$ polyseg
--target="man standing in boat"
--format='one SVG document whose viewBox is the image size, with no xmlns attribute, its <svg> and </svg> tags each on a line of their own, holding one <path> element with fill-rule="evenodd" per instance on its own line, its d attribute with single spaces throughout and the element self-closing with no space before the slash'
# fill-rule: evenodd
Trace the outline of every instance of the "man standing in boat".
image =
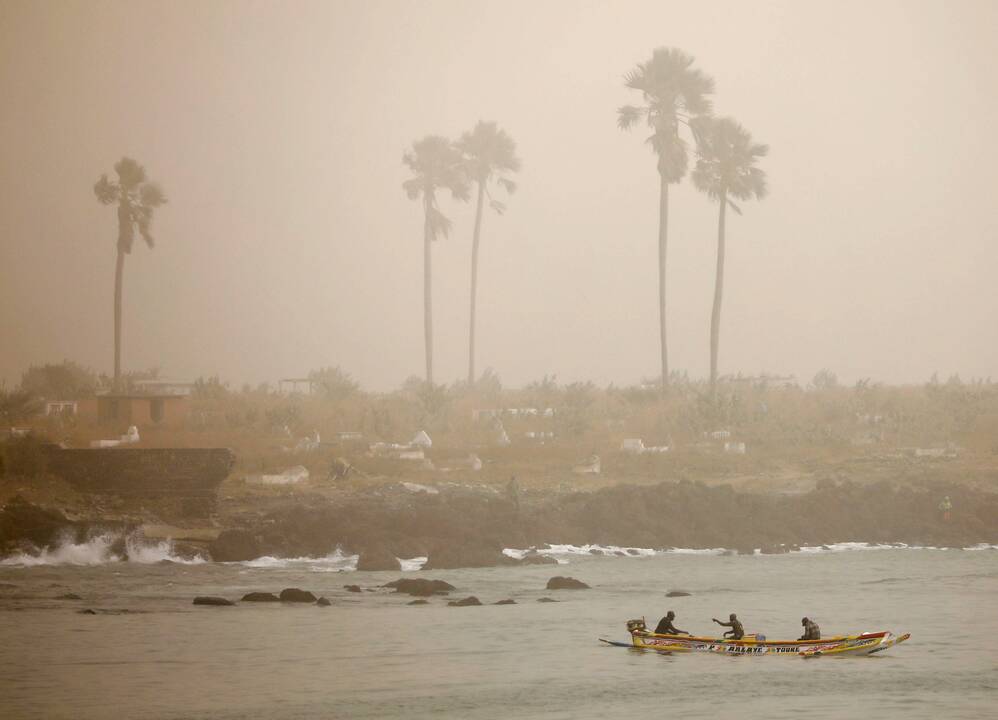
<svg viewBox="0 0 998 720">
<path fill-rule="evenodd" d="M 729 622 L 722 622 L 715 618 L 711 619 L 716 623 L 722 626 L 729 627 L 732 629 L 725 632 L 723 637 L 729 637 L 734 640 L 741 640 L 744 636 L 744 630 L 742 625 L 735 613 L 731 613 L 729 617 Z"/>
<path fill-rule="evenodd" d="M 820 629 L 818 625 L 807 617 L 803 617 L 801 622 L 803 627 L 805 628 L 803 636 L 798 639 L 804 641 L 809 640 L 820 640 Z"/>
<path fill-rule="evenodd" d="M 680 630 L 674 627 L 673 622 L 676 614 L 670 610 L 659 622 L 654 632 L 658 634 L 680 635 L 681 634 L 690 635 L 687 631 Z"/>
</svg>

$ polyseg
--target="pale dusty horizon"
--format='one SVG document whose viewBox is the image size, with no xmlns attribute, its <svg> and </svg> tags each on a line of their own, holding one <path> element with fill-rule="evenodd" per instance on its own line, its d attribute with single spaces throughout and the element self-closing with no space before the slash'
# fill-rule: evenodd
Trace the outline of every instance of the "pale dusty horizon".
<svg viewBox="0 0 998 720">
<path fill-rule="evenodd" d="M 763 162 L 770 195 L 729 215 L 720 374 L 794 374 L 802 385 L 824 367 L 844 381 L 925 382 L 929 377 L 998 378 L 997 222 L 993 208 L 998 171 L 996 4 L 988 2 L 714 2 L 697 6 L 675 2 L 299 2 L 289 6 L 259 2 L 8 2 L 0 7 L 0 382 L 15 386 L 28 366 L 69 359 L 110 374 L 113 356 L 112 300 L 117 226 L 114 210 L 95 201 L 92 184 L 124 155 L 136 158 L 170 198 L 154 219 L 155 250 L 137 242 L 124 267 L 123 369 L 159 368 L 169 378 L 217 375 L 237 385 L 297 377 L 321 366 L 339 366 L 367 388 L 384 391 L 423 373 L 422 211 L 403 191 L 403 151 L 428 133 L 456 138 L 480 120 L 495 121 L 514 138 L 523 166 L 504 215 L 485 214 L 479 272 L 477 365 L 515 387 L 551 374 L 563 382 L 632 383 L 658 376 L 657 256 L 658 176 L 642 133 L 617 130 L 616 108 L 639 99 L 623 85 L 624 74 L 661 46 L 683 49 L 716 81 L 715 113 L 734 117 L 771 150 Z M 718 208 L 686 180 L 671 190 L 668 281 L 670 365 L 699 379 L 707 376 Z M 452 383 L 466 374 L 469 270 L 474 207 L 441 195 L 441 210 L 453 221 L 453 232 L 434 246 L 435 379 Z"/>
</svg>

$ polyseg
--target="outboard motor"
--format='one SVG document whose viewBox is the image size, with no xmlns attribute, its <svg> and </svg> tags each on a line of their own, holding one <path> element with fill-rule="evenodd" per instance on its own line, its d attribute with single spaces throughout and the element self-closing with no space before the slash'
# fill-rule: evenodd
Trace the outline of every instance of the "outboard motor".
<svg viewBox="0 0 998 720">
<path fill-rule="evenodd" d="M 646 625 L 644 619 L 634 619 L 627 621 L 626 626 L 629 633 L 640 632 L 646 631 Z"/>
</svg>

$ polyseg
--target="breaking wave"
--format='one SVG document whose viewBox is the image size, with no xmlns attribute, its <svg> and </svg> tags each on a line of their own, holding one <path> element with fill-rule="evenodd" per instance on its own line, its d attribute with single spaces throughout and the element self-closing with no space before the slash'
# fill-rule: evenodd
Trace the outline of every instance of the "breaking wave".
<svg viewBox="0 0 998 720">
<path fill-rule="evenodd" d="M 54 546 L 19 553 L 0 560 L 1 566 L 26 567 L 62 565 L 95 566 L 120 562 L 129 562 L 141 564 L 154 564 L 162 562 L 171 562 L 181 564 L 200 564 L 206 562 L 202 557 L 184 557 L 177 555 L 172 540 L 150 541 L 134 534 L 126 535 L 108 532 L 99 534 L 79 543 L 67 537 Z"/>
<path fill-rule="evenodd" d="M 272 556 L 264 556 L 248 561 L 234 563 L 248 568 L 261 569 L 296 569 L 305 571 L 331 573 L 356 571 L 359 555 L 345 553 L 338 547 L 333 552 L 324 557 L 312 557 L 280 558 Z M 427 557 L 416 557 L 408 559 L 398 558 L 402 572 L 420 570 L 427 560 Z"/>
</svg>

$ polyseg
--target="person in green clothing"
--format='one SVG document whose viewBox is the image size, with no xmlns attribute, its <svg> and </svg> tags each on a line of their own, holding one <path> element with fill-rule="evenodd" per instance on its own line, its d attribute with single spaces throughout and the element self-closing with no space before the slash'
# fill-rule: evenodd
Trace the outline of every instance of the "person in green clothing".
<svg viewBox="0 0 998 720">
<path fill-rule="evenodd" d="M 948 522 L 951 516 L 952 504 L 948 496 L 944 496 L 938 507 L 943 521 Z"/>
</svg>

